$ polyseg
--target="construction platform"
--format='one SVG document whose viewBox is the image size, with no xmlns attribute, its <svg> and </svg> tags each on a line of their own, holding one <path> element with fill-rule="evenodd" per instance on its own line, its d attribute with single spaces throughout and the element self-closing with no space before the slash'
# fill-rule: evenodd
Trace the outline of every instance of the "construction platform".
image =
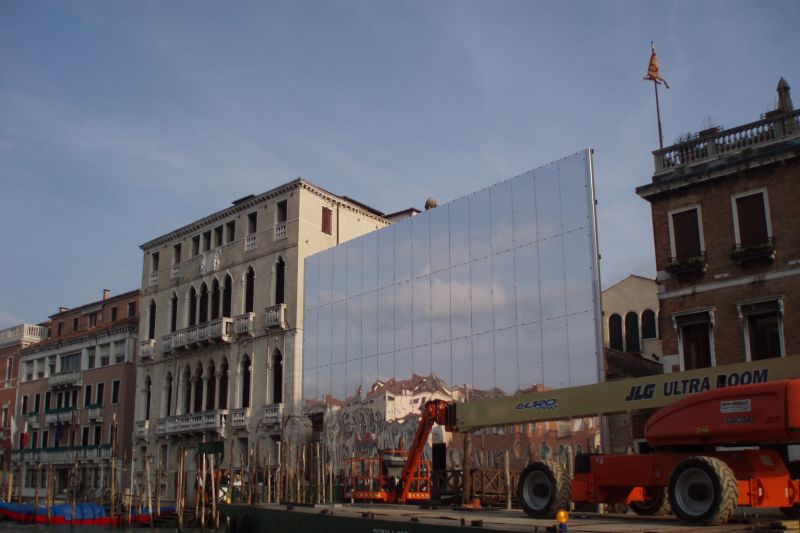
<svg viewBox="0 0 800 533">
<path fill-rule="evenodd" d="M 499 533 L 540 532 L 557 531 L 555 519 L 531 519 L 520 510 L 460 510 L 446 507 L 434 508 L 394 505 L 345 504 L 325 505 L 262 504 L 258 505 L 220 504 L 222 514 L 230 518 L 230 533 L 260 532 L 323 533 L 445 533 L 451 529 L 467 529 Z M 786 519 L 776 511 L 757 514 L 739 510 L 730 524 L 700 528 L 680 523 L 675 517 L 643 517 L 632 514 L 604 514 L 573 512 L 568 523 L 569 533 L 621 533 L 625 532 L 670 533 L 684 533 L 700 531 L 707 533 L 800 531 L 800 521 Z"/>
</svg>

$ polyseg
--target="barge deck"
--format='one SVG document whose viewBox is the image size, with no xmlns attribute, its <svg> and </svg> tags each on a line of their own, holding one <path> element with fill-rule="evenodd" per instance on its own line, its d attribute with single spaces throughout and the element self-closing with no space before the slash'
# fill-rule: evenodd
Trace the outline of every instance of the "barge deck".
<svg viewBox="0 0 800 533">
<path fill-rule="evenodd" d="M 221 504 L 222 515 L 230 517 L 230 533 L 262 532 L 321 533 L 445 533 L 452 529 L 471 529 L 498 533 L 541 532 L 556 531 L 554 519 L 530 519 L 520 510 L 457 510 L 449 507 L 433 508 L 420 508 L 411 506 L 343 504 L 310 506 L 286 504 L 264 504 L 251 506 L 240 504 Z M 697 527 L 680 523 L 673 517 L 643 517 L 632 514 L 602 514 L 573 512 L 567 526 L 570 533 L 686 533 L 699 531 Z M 789 520 L 778 514 L 751 515 L 739 511 L 732 522 L 724 525 L 701 528 L 702 533 L 800 531 L 799 521 Z"/>
</svg>

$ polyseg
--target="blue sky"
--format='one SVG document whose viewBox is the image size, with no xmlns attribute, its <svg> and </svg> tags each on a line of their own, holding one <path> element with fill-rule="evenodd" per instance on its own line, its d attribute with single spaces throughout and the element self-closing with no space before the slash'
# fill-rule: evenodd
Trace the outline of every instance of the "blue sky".
<svg viewBox="0 0 800 533">
<path fill-rule="evenodd" d="M 1 0 L 0 9 L 0 218 L 4 232 L 0 269 L 0 327 L 43 321 L 61 306 L 73 307 L 99 299 L 104 287 L 117 294 L 141 285 L 141 243 L 220 209 L 241 196 L 264 191 L 299 176 L 388 212 L 422 204 L 431 195 L 442 203 L 590 146 L 594 147 L 602 278 L 604 288 L 632 273 L 655 276 L 649 206 L 633 190 L 651 179 L 653 167 L 651 151 L 658 146 L 652 85 L 643 81 L 653 39 L 671 90 L 660 92 L 666 144 L 709 123 L 729 127 L 755 120 L 775 105 L 778 77 L 800 88 L 799 1 L 537 2 L 496 1 L 220 2 L 16 2 Z"/>
</svg>

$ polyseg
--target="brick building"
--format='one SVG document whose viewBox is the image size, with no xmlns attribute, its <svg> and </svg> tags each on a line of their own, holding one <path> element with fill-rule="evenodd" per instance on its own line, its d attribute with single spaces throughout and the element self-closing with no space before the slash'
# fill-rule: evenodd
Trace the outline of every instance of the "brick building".
<svg viewBox="0 0 800 533">
<path fill-rule="evenodd" d="M 13 467 L 22 473 L 21 485 L 25 496 L 33 496 L 37 477 L 41 487 L 45 486 L 45 467 L 53 464 L 57 494 L 67 486 L 69 469 L 79 460 L 81 492 L 85 490 L 90 498 L 109 490 L 112 423 L 117 418 L 117 467 L 121 469 L 123 457 L 131 458 L 135 388 L 135 357 L 138 337 L 140 291 L 136 290 L 113 296 L 104 289 L 102 299 L 76 308 L 62 308 L 50 318 L 50 337 L 21 351 L 17 395 L 16 421 L 18 434 L 12 454 Z M 118 475 L 119 489 L 125 481 Z M 27 427 L 27 439 L 20 436 Z"/>
<path fill-rule="evenodd" d="M 652 182 L 637 188 L 637 194 L 651 203 L 660 299 L 659 323 L 665 371 L 685 370 L 800 353 L 800 218 L 795 214 L 800 193 L 800 111 L 793 110 L 788 85 L 782 78 L 778 85 L 778 106 L 755 122 L 728 129 L 714 128 L 702 131 L 686 141 L 653 152 L 656 164 Z"/>
<path fill-rule="evenodd" d="M 47 338 L 49 329 L 45 326 L 28 324 L 22 324 L 0 330 L 0 426 L 2 433 L 2 438 L 0 442 L 1 464 L 3 469 L 9 469 L 11 457 L 10 451 L 13 446 L 18 443 L 14 416 L 16 412 L 16 394 L 19 371 L 20 351 Z"/>
</svg>

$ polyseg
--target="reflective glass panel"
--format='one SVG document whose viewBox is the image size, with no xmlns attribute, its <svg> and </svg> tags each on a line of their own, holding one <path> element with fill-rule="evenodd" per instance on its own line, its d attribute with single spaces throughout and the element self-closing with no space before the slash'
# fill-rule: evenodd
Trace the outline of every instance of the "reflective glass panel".
<svg viewBox="0 0 800 533">
<path fill-rule="evenodd" d="M 348 299 L 347 304 L 347 320 L 345 325 L 347 334 L 346 339 L 347 348 L 346 349 L 346 356 L 347 360 L 360 359 L 362 355 L 362 345 L 361 296 L 356 296 Z"/>
<path fill-rule="evenodd" d="M 362 290 L 365 292 L 377 289 L 377 274 L 378 262 L 377 239 L 377 231 L 366 235 L 358 239 L 362 244 Z"/>
<path fill-rule="evenodd" d="M 530 171 L 511 180 L 512 194 L 513 218 L 513 230 L 515 246 L 522 246 L 536 241 L 536 218 L 535 201 L 534 172 Z"/>
<path fill-rule="evenodd" d="M 337 301 L 332 306 L 332 362 L 339 363 L 346 361 L 347 335 L 347 308 L 346 301 Z"/>
<path fill-rule="evenodd" d="M 395 254 L 395 282 L 397 283 L 409 280 L 411 277 L 412 256 L 411 249 L 411 220 L 407 219 L 393 224 L 394 230 Z"/>
<path fill-rule="evenodd" d="M 430 226 L 431 217 L 427 216 L 416 216 L 411 218 L 411 223 L 412 243 L 411 245 L 413 278 L 429 274 L 431 265 Z"/>
<path fill-rule="evenodd" d="M 390 286 L 394 283 L 394 226 L 388 226 L 380 231 L 376 231 L 378 238 L 378 284 L 379 288 L 384 288 Z"/>
<path fill-rule="evenodd" d="M 454 201 L 449 204 L 450 248 L 450 267 L 463 264 L 469 261 L 469 205 L 467 197 Z"/>
<path fill-rule="evenodd" d="M 557 163 L 552 163 L 535 171 L 535 188 L 537 223 L 537 236 L 539 240 L 550 238 L 561 233 L 561 217 Z"/>
<path fill-rule="evenodd" d="M 491 201 L 491 227 L 492 253 L 497 254 L 511 249 L 514 245 L 514 225 L 512 191 L 511 180 L 496 185 L 490 189 Z"/>
<path fill-rule="evenodd" d="M 421 277 L 415 278 L 413 282 L 413 346 L 418 346 L 429 345 L 431 341 L 431 330 L 432 326 L 431 317 L 431 292 L 430 279 L 427 275 Z"/>
<path fill-rule="evenodd" d="M 413 295 L 412 288 L 412 284 L 409 280 L 396 284 L 395 291 L 395 303 L 394 307 L 395 315 L 395 350 L 410 348 L 412 345 L 412 299 Z"/>
<path fill-rule="evenodd" d="M 348 268 L 347 247 L 353 244 L 346 244 L 342 246 L 337 246 L 332 249 L 332 267 L 333 271 L 332 276 L 333 284 L 332 301 L 339 301 L 345 299 L 347 292 Z"/>
<path fill-rule="evenodd" d="M 491 254 L 491 246 L 492 242 L 491 231 L 491 202 L 489 189 L 485 189 L 468 196 L 469 208 L 470 256 L 472 260 L 483 258 Z"/>
<path fill-rule="evenodd" d="M 443 205 L 428 211 L 424 214 L 430 221 L 430 242 L 431 264 L 431 271 L 436 272 L 448 268 L 450 264 L 449 241 L 450 237 L 449 232 L 449 205 Z"/>
<path fill-rule="evenodd" d="M 363 241 L 360 239 L 352 240 L 344 244 L 347 248 L 347 295 L 350 296 L 360 295 L 362 292 L 362 245 Z"/>
</svg>

